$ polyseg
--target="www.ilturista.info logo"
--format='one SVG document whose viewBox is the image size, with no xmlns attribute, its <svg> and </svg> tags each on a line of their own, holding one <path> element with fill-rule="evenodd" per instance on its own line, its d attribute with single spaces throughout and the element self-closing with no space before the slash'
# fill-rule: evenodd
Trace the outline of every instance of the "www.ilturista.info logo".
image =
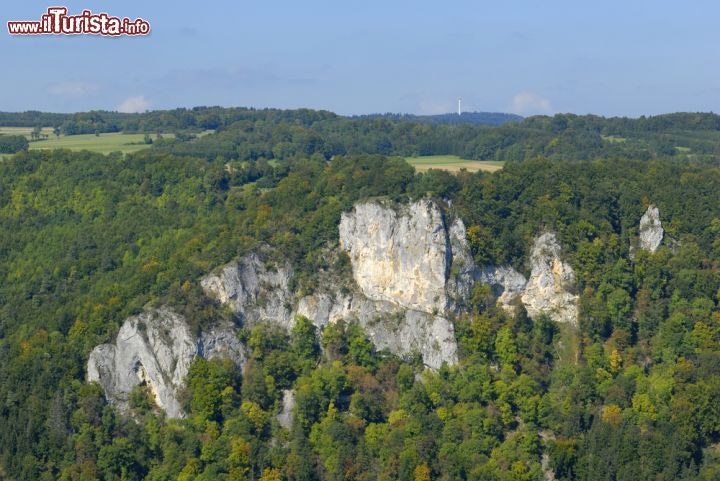
<svg viewBox="0 0 720 481">
<path fill-rule="evenodd" d="M 76 35 L 85 34 L 106 36 L 139 35 L 148 35 L 150 31 L 150 23 L 140 18 L 133 20 L 111 16 L 106 13 L 93 14 L 90 10 L 84 10 L 80 15 L 67 15 L 68 11 L 67 7 L 50 7 L 39 21 L 7 21 L 9 35 Z"/>
</svg>

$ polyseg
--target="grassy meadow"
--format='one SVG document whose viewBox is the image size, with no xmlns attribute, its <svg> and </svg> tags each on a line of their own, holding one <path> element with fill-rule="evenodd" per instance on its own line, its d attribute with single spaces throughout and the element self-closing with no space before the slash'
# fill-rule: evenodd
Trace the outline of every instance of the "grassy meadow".
<svg viewBox="0 0 720 481">
<path fill-rule="evenodd" d="M 406 157 L 405 160 L 416 168 L 417 171 L 422 172 L 432 169 L 439 169 L 451 172 L 459 172 L 462 168 L 472 172 L 481 171 L 494 172 L 503 168 L 504 162 L 500 161 L 480 161 L 463 159 L 457 156 L 451 155 L 434 155 L 432 156 Z"/>
<path fill-rule="evenodd" d="M 30 150 L 47 149 L 69 149 L 74 151 L 87 150 L 105 154 L 119 151 L 125 153 L 134 152 L 151 147 L 144 143 L 145 134 L 101 133 L 97 136 L 94 134 L 88 134 L 57 137 L 51 134 L 46 140 L 30 141 Z M 164 138 L 172 138 L 173 134 L 164 134 Z M 156 135 L 152 135 L 153 141 Z"/>
<path fill-rule="evenodd" d="M 0 126 L 0 135 L 4 134 L 7 135 L 25 135 L 30 141 L 30 137 L 34 127 L 8 127 Z M 44 127 L 41 132 L 47 136 L 53 135 L 53 128 L 49 127 Z"/>
<path fill-rule="evenodd" d="M 116 133 L 87 134 L 55 137 L 52 127 L 44 127 L 41 132 L 48 138 L 40 140 L 31 140 L 32 127 L 8 127 L 0 126 L 0 135 L 24 135 L 30 142 L 30 150 L 51 149 L 67 149 L 75 151 L 87 150 L 105 154 L 112 152 L 121 152 L 126 153 L 135 152 L 150 147 L 144 143 L 145 133 L 132 134 Z M 173 138 L 175 134 L 161 134 L 166 138 Z M 156 135 L 152 134 L 151 138 L 155 141 Z"/>
</svg>

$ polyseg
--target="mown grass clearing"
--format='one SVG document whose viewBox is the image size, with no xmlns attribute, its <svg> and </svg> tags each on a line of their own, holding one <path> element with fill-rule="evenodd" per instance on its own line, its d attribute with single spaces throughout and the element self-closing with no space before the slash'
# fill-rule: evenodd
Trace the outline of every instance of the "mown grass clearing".
<svg viewBox="0 0 720 481">
<path fill-rule="evenodd" d="M 611 135 L 609 136 L 601 136 L 602 139 L 608 142 L 613 143 L 623 143 L 627 141 L 627 138 L 622 137 L 618 136 Z"/>
<path fill-rule="evenodd" d="M 500 161 L 480 161 L 464 159 L 453 155 L 435 155 L 433 156 L 407 157 L 405 159 L 409 164 L 414 166 L 417 171 L 424 172 L 430 169 L 439 169 L 451 172 L 459 172 L 462 168 L 471 172 L 482 171 L 494 172 L 503 168 L 504 162 Z"/>
<path fill-rule="evenodd" d="M 0 134 L 11 135 L 22 135 L 26 136 L 29 141 L 32 131 L 34 130 L 33 127 L 8 127 L 0 126 Z M 53 128 L 49 127 L 45 127 L 41 129 L 41 133 L 49 136 L 53 135 Z"/>
<path fill-rule="evenodd" d="M 121 152 L 126 153 L 139 151 L 150 147 L 150 145 L 144 143 L 145 134 L 102 133 L 96 136 L 95 134 L 64 136 L 57 137 L 52 134 L 47 140 L 32 141 L 30 144 L 30 150 L 49 149 L 69 149 L 75 151 L 86 150 L 106 154 L 112 152 Z M 173 138 L 174 134 L 162 134 L 166 138 Z M 156 136 L 152 134 L 151 138 L 155 140 Z"/>
</svg>

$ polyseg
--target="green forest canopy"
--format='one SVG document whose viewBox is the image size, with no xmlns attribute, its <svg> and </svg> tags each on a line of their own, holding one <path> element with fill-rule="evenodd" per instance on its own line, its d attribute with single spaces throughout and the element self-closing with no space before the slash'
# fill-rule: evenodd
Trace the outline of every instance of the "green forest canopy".
<svg viewBox="0 0 720 481">
<path fill-rule="evenodd" d="M 359 152 L 380 127 L 361 136 L 363 125 L 387 125 L 392 133 L 421 128 L 442 136 L 442 129 L 383 120 L 354 121 L 316 112 L 309 131 L 289 113 L 278 123 L 256 120 L 220 128 L 213 137 L 175 141 L 129 155 L 62 151 L 21 152 L 0 162 L 0 478 L 19 480 L 214 479 L 359 480 L 542 480 L 541 453 L 546 452 L 558 480 L 715 480 L 720 474 L 720 313 L 718 309 L 720 252 L 720 169 L 684 158 L 600 159 L 578 163 L 552 158 L 510 162 L 498 173 L 416 173 L 403 159 Z M 478 263 L 509 263 L 524 271 L 532 239 L 540 230 L 555 230 L 578 277 L 581 322 L 576 332 L 545 319 L 529 320 L 523 312 L 511 317 L 495 306 L 493 291 L 479 283 L 470 300 L 470 311 L 454 323 L 462 357 L 459 365 L 426 372 L 415 358 L 401 359 L 375 350 L 357 324 L 338 324 L 318 333 L 302 319 L 290 334 L 267 325 L 241 331 L 252 356 L 243 375 L 225 363 L 196 360 L 187 381 L 186 420 L 170 421 L 154 411 L 145 391 L 133 393 L 133 418 L 123 418 L 107 405 L 98 386 L 84 383 L 85 360 L 94 345 L 112 340 L 122 320 L 149 304 L 171 303 L 198 329 L 228 315 L 201 294 L 198 277 L 242 254 L 268 244 L 292 261 L 299 290 L 311 291 L 327 257 L 318 254 L 336 243 L 338 217 L 360 199 L 384 197 L 400 202 L 427 196 L 448 200 L 468 227 L 473 255 Z M 652 254 L 630 251 L 642 213 L 651 202 L 659 206 L 666 233 L 674 241 Z M 297 390 L 297 410 L 292 430 L 282 430 L 274 419 L 285 388 Z M 288 156 L 240 155 L 240 149 L 276 144 L 280 138 L 294 149 Z M 320 146 L 337 137 L 345 154 L 297 148 L 314 144 L 308 133 L 318 133 Z M 710 137 L 717 131 L 691 115 L 682 127 Z M 552 132 L 552 117 L 522 121 L 523 129 Z M 192 154 L 191 144 L 229 151 L 228 141 L 238 156 Z M 649 123 L 633 135 L 651 135 Z M 516 142 L 531 141 L 519 129 Z M 630 125 L 620 135 L 630 140 Z"/>
</svg>

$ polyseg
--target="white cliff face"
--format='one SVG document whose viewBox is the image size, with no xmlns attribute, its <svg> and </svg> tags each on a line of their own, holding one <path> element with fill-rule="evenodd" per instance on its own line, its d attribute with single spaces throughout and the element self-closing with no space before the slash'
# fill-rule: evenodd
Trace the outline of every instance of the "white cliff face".
<svg viewBox="0 0 720 481">
<path fill-rule="evenodd" d="M 447 309 L 448 300 L 445 288 L 452 257 L 442 213 L 437 205 L 429 200 L 423 200 L 394 209 L 377 202 L 358 203 L 351 213 L 343 214 L 339 228 L 340 246 L 351 256 L 353 276 L 362 293 L 370 299 L 389 301 L 406 308 L 443 313 Z"/>
<path fill-rule="evenodd" d="M 663 240 L 664 232 L 660 219 L 659 210 L 655 205 L 650 205 L 647 210 L 641 218 L 639 229 L 639 248 L 654 254 L 657 249 Z"/>
<path fill-rule="evenodd" d="M 315 294 L 302 298 L 298 304 L 297 314 L 312 320 L 315 325 L 321 328 L 329 324 L 343 320 L 347 322 L 356 322 L 363 327 L 366 333 L 378 350 L 386 349 L 390 352 L 401 356 L 417 352 L 422 356 L 424 364 L 433 369 L 438 369 L 445 362 L 451 365 L 458 362 L 457 345 L 454 333 L 454 325 L 448 319 L 425 312 L 401 308 L 395 303 L 384 301 L 375 301 L 368 299 L 361 293 L 345 295 L 336 292 L 331 294 L 325 293 Z"/>
<path fill-rule="evenodd" d="M 276 417 L 280 426 L 288 430 L 290 430 L 292 426 L 293 412 L 296 404 L 295 400 L 296 394 L 296 390 L 283 390 L 282 408 Z"/>
<path fill-rule="evenodd" d="M 192 335 L 184 318 L 167 307 L 144 312 L 125 321 L 119 331 L 115 344 L 98 345 L 91 353 L 87 365 L 87 381 L 100 383 L 109 402 L 116 405 L 123 411 L 127 410 L 130 392 L 137 386 L 144 385 L 148 387 L 157 406 L 172 418 L 184 417 L 184 413 L 177 397 L 193 360 L 198 355 L 208 358 L 227 357 L 240 364 L 245 360 L 243 347 L 230 326 L 216 327 L 196 340 Z"/>
<path fill-rule="evenodd" d="M 343 294 L 336 291 L 330 292 L 322 292 L 303 297 L 298 304 L 296 313 L 313 321 L 316 326 L 322 328 L 329 324 L 335 323 L 342 320 L 359 322 L 363 326 L 368 324 L 379 315 L 393 313 L 398 307 L 392 303 L 384 301 L 375 301 L 368 299 L 362 294 Z"/>
<path fill-rule="evenodd" d="M 201 333 L 197 343 L 197 355 L 207 360 L 218 359 L 230 359 L 236 366 L 243 366 L 246 360 L 245 348 L 237 336 L 234 327 L 226 323 L 225 325 L 213 326 L 207 331 Z"/>
<path fill-rule="evenodd" d="M 288 263 L 268 269 L 256 254 L 251 254 L 224 267 L 219 273 L 209 275 L 201 280 L 201 285 L 207 294 L 232 308 L 235 313 L 239 315 L 244 322 L 252 323 L 260 321 L 271 321 L 289 329 L 293 323 L 293 318 L 290 307 L 293 299 L 288 287 L 289 281 L 292 276 L 292 270 Z"/>
<path fill-rule="evenodd" d="M 510 266 L 491 266 L 480 270 L 477 276 L 479 281 L 492 286 L 498 295 L 498 304 L 508 312 L 514 313 L 516 305 L 517 299 L 520 298 L 525 290 L 527 283 L 525 277 Z"/>
<path fill-rule="evenodd" d="M 400 356 L 418 352 L 427 366 L 437 369 L 444 363 L 453 364 L 458 360 L 454 326 L 447 318 L 457 305 L 455 301 L 469 293 L 473 280 L 474 265 L 467 246 L 464 223 L 458 219 L 448 228 L 440 208 L 434 201 L 424 199 L 408 205 L 396 207 L 378 202 L 368 202 L 357 204 L 352 212 L 343 214 L 339 227 L 340 247 L 347 252 L 351 260 L 353 276 L 360 292 L 342 294 L 328 286 L 322 292 L 301 299 L 296 311 L 321 326 L 341 320 L 358 322 L 378 349 L 385 349 Z"/>
<path fill-rule="evenodd" d="M 554 233 L 544 233 L 535 239 L 530 258 L 532 268 L 530 277 L 521 298 L 529 316 L 533 318 L 545 314 L 557 322 L 577 324 L 577 318 L 578 310 L 577 306 L 578 296 L 570 292 L 575 283 L 575 275 L 570 265 L 562 261 L 560 256 L 561 252 L 560 246 Z"/>
<path fill-rule="evenodd" d="M 404 316 L 399 318 L 400 322 L 393 322 L 393 318 L 381 318 L 378 322 L 365 326 L 366 331 L 379 349 L 386 349 L 391 352 L 404 354 L 419 353 L 422 357 L 424 364 L 434 369 L 438 369 L 445 363 L 452 365 L 458 363 L 457 344 L 455 336 L 453 323 L 444 317 L 436 316 L 422 312 L 409 310 L 404 312 Z"/>
</svg>

